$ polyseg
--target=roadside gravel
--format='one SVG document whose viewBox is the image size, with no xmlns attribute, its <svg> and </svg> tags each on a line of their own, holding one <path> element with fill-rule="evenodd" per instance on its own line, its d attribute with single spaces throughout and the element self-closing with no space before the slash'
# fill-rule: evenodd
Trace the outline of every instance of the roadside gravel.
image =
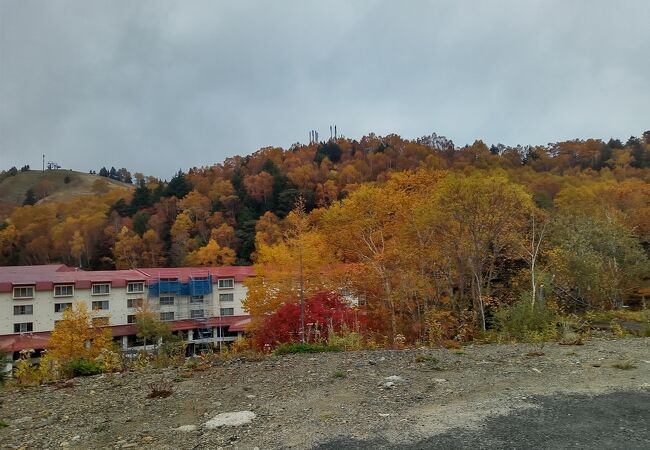
<svg viewBox="0 0 650 450">
<path fill-rule="evenodd" d="M 397 351 L 369 351 L 269 357 L 259 361 L 233 360 L 183 378 L 179 369 L 132 372 L 75 379 L 72 387 L 45 386 L 26 389 L 6 388 L 0 395 L 0 417 L 10 425 L 0 430 L 0 448 L 47 449 L 109 449 L 132 448 L 160 449 L 275 448 L 312 448 L 339 440 L 350 442 L 356 440 L 396 445 L 423 442 L 461 426 L 466 430 L 483 427 L 485 420 L 539 407 L 541 397 L 559 394 L 578 394 L 582 400 L 612 392 L 650 393 L 650 338 L 630 339 L 593 339 L 580 346 L 518 344 L 470 346 L 460 351 L 441 349 L 413 349 Z M 160 380 L 172 381 L 173 394 L 166 398 L 148 399 L 149 384 Z M 615 368 L 622 361 L 634 367 L 627 370 Z"/>
</svg>

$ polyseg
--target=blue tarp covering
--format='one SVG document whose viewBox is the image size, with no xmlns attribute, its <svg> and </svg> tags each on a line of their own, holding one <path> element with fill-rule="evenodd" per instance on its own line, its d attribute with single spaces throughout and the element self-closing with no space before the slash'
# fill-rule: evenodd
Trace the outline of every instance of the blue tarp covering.
<svg viewBox="0 0 650 450">
<path fill-rule="evenodd" d="M 182 283 L 178 281 L 160 281 L 149 285 L 149 295 L 153 297 L 157 297 L 161 295 L 170 294 L 189 296 L 204 295 L 212 293 L 212 276 L 210 275 L 197 279 L 190 279 L 190 281 L 186 283 Z"/>
</svg>

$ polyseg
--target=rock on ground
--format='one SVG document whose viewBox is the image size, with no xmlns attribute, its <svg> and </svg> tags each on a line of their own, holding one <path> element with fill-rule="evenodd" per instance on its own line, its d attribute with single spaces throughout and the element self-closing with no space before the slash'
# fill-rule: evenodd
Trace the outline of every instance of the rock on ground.
<svg viewBox="0 0 650 450">
<path fill-rule="evenodd" d="M 241 426 L 250 423 L 257 415 L 251 411 L 240 411 L 236 412 L 221 413 L 217 415 L 203 425 L 208 429 L 213 429 L 225 426 Z"/>
</svg>

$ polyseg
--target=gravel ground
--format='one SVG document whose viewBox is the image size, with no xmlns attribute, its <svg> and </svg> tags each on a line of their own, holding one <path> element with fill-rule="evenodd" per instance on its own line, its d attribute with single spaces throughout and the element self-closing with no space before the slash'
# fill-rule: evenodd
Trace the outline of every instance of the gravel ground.
<svg viewBox="0 0 650 450">
<path fill-rule="evenodd" d="M 531 398 L 532 407 L 485 419 L 480 428 L 472 427 L 466 428 L 461 426 L 417 442 L 392 444 L 384 439 L 363 440 L 347 439 L 336 439 L 318 446 L 316 450 L 370 450 L 382 448 L 391 450 L 458 449 L 516 449 L 523 448 L 546 449 L 622 449 L 620 450 L 650 449 L 650 392 L 614 392 L 600 395 L 586 395 L 564 394 Z"/>
<path fill-rule="evenodd" d="M 10 425 L 0 430 L 0 448 L 50 449 L 67 448 L 90 449 L 145 448 L 149 449 L 286 448 L 365 448 L 392 448 L 525 447 L 578 447 L 594 441 L 589 433 L 564 433 L 561 427 L 590 420 L 597 431 L 622 416 L 617 436 L 627 444 L 609 448 L 631 448 L 648 442 L 650 375 L 650 339 L 591 339 L 584 346 L 540 345 L 527 344 L 470 346 L 458 351 L 435 349 L 393 351 L 372 351 L 269 357 L 259 361 L 228 361 L 183 379 L 182 369 L 154 370 L 141 373 L 132 372 L 75 379 L 72 387 L 60 388 L 52 386 L 25 389 L 7 388 L 1 394 L 0 417 Z M 174 391 L 168 398 L 147 399 L 150 382 L 170 380 Z M 538 436 L 548 424 L 547 434 L 558 440 L 519 440 L 509 445 L 504 436 L 530 431 L 530 436 Z M 604 423 L 598 416 L 600 410 L 611 411 Z M 631 363 L 628 370 L 613 367 L 620 362 Z M 215 416 L 247 411 L 244 415 Z M 614 410 L 607 405 L 618 405 L 620 414 Z M 237 425 L 212 425 L 231 422 Z M 641 426 L 634 417 L 642 417 Z"/>
</svg>

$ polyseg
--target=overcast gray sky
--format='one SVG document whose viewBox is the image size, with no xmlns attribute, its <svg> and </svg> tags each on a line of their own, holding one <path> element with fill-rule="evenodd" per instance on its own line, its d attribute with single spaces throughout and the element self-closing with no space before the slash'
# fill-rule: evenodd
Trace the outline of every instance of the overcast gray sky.
<svg viewBox="0 0 650 450">
<path fill-rule="evenodd" d="M 482 138 L 486 143 L 543 144 L 569 138 L 637 136 L 650 127 L 650 0 L 575 0 L 289 1 L 167 1 L 99 0 L 57 1 L 0 0 L 0 169 L 27 164 L 39 168 L 42 154 L 68 168 L 85 171 L 107 165 L 168 178 L 178 169 L 212 164 L 234 154 L 248 154 L 264 146 L 283 146 L 307 141 L 310 128 L 319 130 L 321 138 L 329 135 L 329 124 L 336 124 L 343 135 L 357 139 L 370 132 L 413 138 L 434 132 L 452 138 L 458 146 Z"/>
</svg>

